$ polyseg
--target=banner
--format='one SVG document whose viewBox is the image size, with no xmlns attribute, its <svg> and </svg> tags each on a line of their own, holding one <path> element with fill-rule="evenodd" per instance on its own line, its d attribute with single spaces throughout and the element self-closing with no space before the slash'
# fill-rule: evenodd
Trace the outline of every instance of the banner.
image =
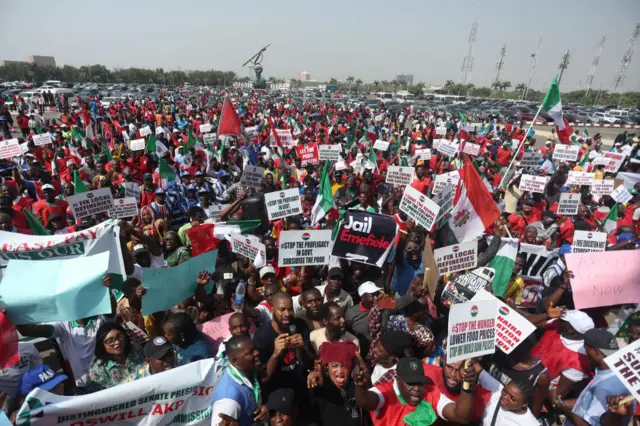
<svg viewBox="0 0 640 426">
<path fill-rule="evenodd" d="M 577 161 L 578 156 L 580 148 L 579 146 L 574 146 L 561 144 L 557 144 L 555 147 L 552 158 L 554 160 L 574 162 Z"/>
<path fill-rule="evenodd" d="M 442 139 L 437 149 L 438 151 L 439 152 L 451 158 L 455 157 L 458 151 L 458 145 L 457 143 L 453 141 L 449 141 L 445 139 Z"/>
<path fill-rule="evenodd" d="M 231 234 L 227 239 L 231 245 L 232 252 L 239 254 L 246 257 L 256 264 L 261 265 L 266 261 L 266 252 L 265 245 L 255 239 L 239 234 Z"/>
<path fill-rule="evenodd" d="M 607 232 L 596 232 L 575 230 L 573 243 L 571 246 L 571 252 L 574 253 L 602 252 L 606 250 L 607 244 Z"/>
<path fill-rule="evenodd" d="M 640 288 L 637 284 L 640 273 L 640 261 L 636 250 L 622 250 L 591 253 L 567 254 L 565 258 L 568 270 L 573 272 L 574 276 L 571 280 L 571 286 L 576 309 L 624 304 L 640 303 Z"/>
<path fill-rule="evenodd" d="M 496 338 L 495 330 L 497 305 L 495 300 L 481 300 L 458 304 L 454 304 L 450 309 L 446 352 L 447 360 L 449 364 L 493 353 L 495 352 Z"/>
<path fill-rule="evenodd" d="M 302 209 L 299 190 L 298 188 L 293 188 L 285 190 L 273 192 L 264 194 L 265 205 L 267 210 L 268 218 L 271 221 L 290 216 L 302 214 Z"/>
<path fill-rule="evenodd" d="M 113 208 L 109 212 L 109 217 L 114 219 L 127 218 L 137 216 L 138 212 L 138 202 L 136 198 L 130 197 L 125 198 L 115 199 Z"/>
<path fill-rule="evenodd" d="M 309 145 L 307 146 L 301 145 L 296 146 L 296 151 L 298 158 L 300 158 L 303 168 L 308 164 L 319 164 L 319 157 L 317 145 Z"/>
<path fill-rule="evenodd" d="M 520 181 L 519 188 L 521 191 L 525 191 L 537 193 L 544 193 L 544 189 L 548 180 L 548 177 L 537 176 L 525 174 L 522 174 Z"/>
<path fill-rule="evenodd" d="M 569 171 L 567 180 L 565 185 L 584 185 L 591 186 L 595 177 L 595 173 L 590 173 L 582 171 L 573 171 Z"/>
<path fill-rule="evenodd" d="M 129 142 L 129 147 L 131 151 L 140 151 L 144 150 L 146 146 L 146 142 L 144 138 L 139 139 L 131 140 Z"/>
<path fill-rule="evenodd" d="M 98 225 L 78 232 L 60 235 L 48 236 L 39 236 L 0 231 L 0 271 L 3 271 L 9 261 L 13 259 L 28 260 L 57 260 L 92 255 L 102 252 L 110 252 L 108 272 L 126 276 L 120 246 L 119 237 L 120 229 L 116 220 L 108 220 Z"/>
<path fill-rule="evenodd" d="M 447 184 L 451 184 L 454 189 L 457 188 L 458 184 L 460 180 L 460 175 L 458 170 L 454 170 L 454 171 L 442 174 L 436 175 L 435 177 L 433 189 L 431 195 L 434 196 L 438 194 Z"/>
<path fill-rule="evenodd" d="M 8 140 L 0 141 L 0 159 L 11 159 L 12 157 L 21 155 L 22 153 L 21 147 L 17 138 Z"/>
<path fill-rule="evenodd" d="M 330 258 L 332 249 L 331 245 L 332 237 L 332 230 L 309 230 L 307 231 L 282 231 L 279 235 L 279 246 L 278 267 L 286 267 L 312 265 L 328 265 Z"/>
<path fill-rule="evenodd" d="M 624 161 L 626 157 L 624 154 L 620 153 L 606 152 L 602 158 L 602 163 L 605 167 L 604 168 L 605 172 L 616 173 Z"/>
<path fill-rule="evenodd" d="M 625 204 L 629 202 L 633 197 L 629 192 L 623 185 L 620 185 L 612 191 L 610 195 L 613 200 L 620 204 Z"/>
<path fill-rule="evenodd" d="M 381 267 L 384 263 L 390 250 L 397 233 L 397 225 L 391 216 L 382 215 L 356 210 L 348 210 L 340 223 L 339 228 L 332 251 L 332 256 L 360 262 Z"/>
<path fill-rule="evenodd" d="M 561 193 L 558 205 L 557 215 L 566 215 L 568 216 L 577 215 L 581 199 L 581 193 Z"/>
<path fill-rule="evenodd" d="M 391 142 L 380 140 L 376 140 L 373 146 L 373 149 L 384 151 L 388 150 L 390 143 Z"/>
<path fill-rule="evenodd" d="M 497 304 L 496 325 L 496 344 L 504 353 L 509 354 L 523 341 L 536 330 L 536 327 L 528 320 L 506 304 L 482 288 L 471 301 L 488 300 L 493 300 Z"/>
<path fill-rule="evenodd" d="M 113 196 L 110 188 L 102 188 L 66 197 L 73 215 L 76 220 L 96 214 L 107 212 L 113 208 Z"/>
<path fill-rule="evenodd" d="M 410 186 L 406 186 L 399 208 L 402 211 L 412 218 L 420 225 L 428 231 L 432 231 L 431 230 L 440 210 L 440 206 L 416 189 Z"/>
<path fill-rule="evenodd" d="M 604 359 L 604 361 L 636 400 L 640 402 L 640 339 L 621 349 Z M 610 343 L 615 350 L 615 341 Z"/>
<path fill-rule="evenodd" d="M 53 142 L 50 134 L 49 132 L 37 135 L 33 135 L 32 138 L 33 141 L 36 146 L 40 146 L 48 144 L 50 144 Z"/>
<path fill-rule="evenodd" d="M 125 191 L 125 197 L 132 197 L 136 199 L 138 202 L 140 199 L 140 185 L 134 182 L 124 182 L 123 187 L 124 185 Z"/>
<path fill-rule="evenodd" d="M 257 188 L 263 183 L 263 178 L 265 169 L 261 167 L 258 167 L 247 164 L 244 168 L 240 182 L 242 186 Z"/>
<path fill-rule="evenodd" d="M 205 359 L 166 371 L 90 394 L 78 396 L 59 396 L 37 388 L 28 395 L 18 414 L 18 424 L 26 426 L 80 426 L 107 425 L 130 426 L 155 426 L 174 425 L 207 426 L 211 424 L 212 406 L 211 402 L 217 373 L 214 359 Z"/>
<path fill-rule="evenodd" d="M 322 145 L 318 146 L 318 151 L 320 161 L 336 161 L 341 160 L 342 146 L 338 144 L 333 145 Z"/>
<path fill-rule="evenodd" d="M 532 152 L 525 151 L 523 157 L 518 164 L 521 169 L 535 168 L 539 165 L 542 158 L 541 154 Z"/>
<path fill-rule="evenodd" d="M 440 248 L 434 250 L 434 254 L 440 275 L 444 275 L 463 270 L 475 268 L 477 264 L 477 241 L 469 241 Z"/>
<path fill-rule="evenodd" d="M 591 184 L 591 193 L 595 200 L 599 200 L 602 196 L 609 195 L 613 192 L 614 188 L 615 181 L 609 179 L 607 180 L 593 180 Z"/>
<path fill-rule="evenodd" d="M 414 171 L 414 167 L 407 167 L 389 166 L 387 169 L 386 179 L 385 182 L 390 184 L 397 185 L 406 186 L 411 184 L 413 180 Z"/>
<path fill-rule="evenodd" d="M 199 127 L 200 134 L 201 133 L 207 133 L 212 131 L 212 125 L 210 124 L 201 124 Z"/>
<path fill-rule="evenodd" d="M 464 145 L 463 149 L 463 153 L 465 153 L 472 156 L 478 156 L 478 155 L 480 151 L 481 145 L 469 142 L 465 142 Z"/>
</svg>

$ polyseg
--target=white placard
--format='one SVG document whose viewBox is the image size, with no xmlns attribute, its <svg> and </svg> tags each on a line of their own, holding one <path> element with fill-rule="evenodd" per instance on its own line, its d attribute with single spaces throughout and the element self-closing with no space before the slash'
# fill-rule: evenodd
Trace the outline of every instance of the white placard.
<svg viewBox="0 0 640 426">
<path fill-rule="evenodd" d="M 490 293 L 483 289 L 477 292 L 471 301 L 491 300 L 495 301 L 497 305 L 496 326 L 496 344 L 504 353 L 509 354 L 523 341 L 537 329 L 532 323 L 506 304 L 498 299 Z"/>
<path fill-rule="evenodd" d="M 214 221 L 214 222 L 218 220 L 222 211 L 227 207 L 226 205 L 215 203 L 211 203 L 213 204 L 210 204 L 207 210 L 208 219 L 210 219 Z"/>
<path fill-rule="evenodd" d="M 121 133 L 124 140 L 129 140 L 130 138 L 129 133 L 125 130 L 124 129 Z"/>
<path fill-rule="evenodd" d="M 591 193 L 595 200 L 599 200 L 602 196 L 609 195 L 613 192 L 614 188 L 615 182 L 614 180 L 599 180 L 593 179 L 591 186 Z"/>
<path fill-rule="evenodd" d="M 49 132 L 37 135 L 33 135 L 32 138 L 33 141 L 36 146 L 40 146 L 48 144 L 50 144 L 53 142 L 50 134 Z"/>
<path fill-rule="evenodd" d="M 435 139 L 433 140 L 432 149 L 436 151 L 437 151 L 438 148 L 440 143 L 440 139 Z"/>
<path fill-rule="evenodd" d="M 604 359 L 604 361 L 610 368 L 617 377 L 636 399 L 636 401 L 640 400 L 640 339 L 639 339 Z M 612 339 L 610 343 L 611 349 L 615 349 L 616 340 Z"/>
<path fill-rule="evenodd" d="M 347 164 L 343 161 L 337 161 L 335 165 L 335 170 L 338 171 L 345 170 L 348 168 Z"/>
<path fill-rule="evenodd" d="M 338 144 L 333 145 L 319 145 L 318 147 L 319 159 L 322 161 L 337 161 L 342 158 L 340 154 L 342 153 L 342 146 Z"/>
<path fill-rule="evenodd" d="M 571 246 L 571 253 L 602 252 L 606 250 L 607 244 L 607 232 L 599 232 L 575 230 L 574 235 L 573 243 Z"/>
<path fill-rule="evenodd" d="M 436 219 L 436 222 L 440 221 L 445 215 L 451 211 L 453 207 L 454 195 L 453 189 L 451 184 L 447 184 L 441 188 L 437 195 L 433 196 L 433 201 L 440 206 L 440 210 Z"/>
<path fill-rule="evenodd" d="M 495 352 L 496 338 L 495 328 L 496 324 L 497 304 L 495 300 L 479 300 L 451 305 L 449 316 L 446 351 L 447 363 L 453 363 L 493 353 Z"/>
<path fill-rule="evenodd" d="M 595 176 L 595 173 L 590 173 L 582 171 L 569 171 L 567 180 L 565 185 L 587 185 L 587 186 L 591 185 L 593 180 Z"/>
<path fill-rule="evenodd" d="M 382 140 L 376 140 L 373 146 L 373 149 L 384 151 L 388 150 L 390 143 L 390 142 Z"/>
<path fill-rule="evenodd" d="M 12 157 L 22 155 L 21 147 L 17 138 L 8 140 L 0 141 L 0 159 L 11 159 Z"/>
<path fill-rule="evenodd" d="M 522 191 L 526 191 L 538 193 L 543 193 L 547 182 L 549 178 L 547 177 L 537 176 L 525 174 L 521 176 L 519 188 Z"/>
<path fill-rule="evenodd" d="M 113 197 L 110 188 L 101 188 L 83 193 L 82 193 L 67 197 L 67 199 L 73 215 L 76 220 L 89 216 L 110 211 L 113 207 Z"/>
<path fill-rule="evenodd" d="M 463 270 L 475 268 L 477 264 L 477 241 L 467 241 L 461 243 L 439 248 L 434 250 L 434 255 L 438 268 L 439 274 L 443 275 Z"/>
<path fill-rule="evenodd" d="M 232 252 L 243 256 L 258 264 L 264 264 L 266 257 L 266 252 L 265 245 L 254 239 L 243 235 L 234 233 L 227 236 L 227 240 L 231 243 Z"/>
<path fill-rule="evenodd" d="M 275 220 L 290 216 L 302 214 L 302 210 L 299 190 L 297 187 L 285 190 L 272 192 L 264 194 L 264 200 L 269 220 Z"/>
<path fill-rule="evenodd" d="M 113 200 L 113 208 L 109 212 L 109 218 L 119 219 L 137 216 L 138 212 L 138 203 L 137 199 L 132 197 L 122 198 Z"/>
<path fill-rule="evenodd" d="M 407 167 L 389 166 L 387 169 L 386 179 L 385 182 L 390 184 L 399 185 L 410 185 L 413 180 L 414 171 L 414 167 Z"/>
<path fill-rule="evenodd" d="M 123 187 L 124 185 L 125 191 L 125 197 L 132 197 L 139 201 L 140 199 L 140 185 L 134 182 L 124 182 Z"/>
<path fill-rule="evenodd" d="M 441 137 L 442 137 L 446 136 L 447 132 L 447 127 L 445 126 L 437 126 L 435 129 L 437 135 Z"/>
<path fill-rule="evenodd" d="M 605 167 L 604 168 L 605 172 L 616 173 L 624 161 L 626 157 L 624 154 L 620 153 L 606 152 L 602 158 L 602 163 Z"/>
<path fill-rule="evenodd" d="M 212 125 L 210 124 L 201 124 L 199 127 L 200 133 L 208 133 L 212 131 Z"/>
<path fill-rule="evenodd" d="M 152 133 L 152 132 L 149 126 L 143 126 L 145 127 L 141 127 L 139 132 L 141 137 L 145 137 L 151 135 Z"/>
<path fill-rule="evenodd" d="M 573 146 L 561 144 L 557 144 L 554 149 L 553 156 L 553 160 L 566 161 L 572 162 L 576 162 L 579 154 L 580 146 Z"/>
<path fill-rule="evenodd" d="M 629 202 L 633 197 L 629 192 L 623 185 L 619 185 L 618 187 L 613 190 L 610 194 L 614 201 L 615 201 L 620 204 L 625 204 Z"/>
<path fill-rule="evenodd" d="M 438 217 L 440 206 L 416 189 L 410 186 L 406 186 L 399 208 L 420 225 L 428 231 L 431 231 L 436 218 Z"/>
<path fill-rule="evenodd" d="M 453 141 L 449 141 L 445 139 L 442 139 L 437 149 L 438 151 L 447 156 L 453 158 L 457 153 L 458 149 L 458 145 L 457 143 Z"/>
<path fill-rule="evenodd" d="M 28 147 L 28 142 L 23 142 L 25 143 L 20 144 L 21 154 L 23 155 L 27 153 L 29 148 Z"/>
<path fill-rule="evenodd" d="M 309 230 L 305 231 L 282 231 L 279 235 L 279 244 L 278 267 L 287 267 L 311 265 L 328 265 L 330 259 L 332 248 L 332 230 Z"/>
<path fill-rule="evenodd" d="M 206 143 L 213 144 L 216 138 L 216 134 L 214 133 L 206 133 L 202 135 L 203 142 Z"/>
<path fill-rule="evenodd" d="M 263 182 L 263 178 L 265 169 L 261 167 L 246 165 L 243 172 L 240 182 L 242 186 L 252 187 L 256 188 L 260 186 Z"/>
<path fill-rule="evenodd" d="M 414 157 L 420 160 L 430 160 L 432 155 L 430 149 L 426 148 L 424 149 L 416 149 Z"/>
<path fill-rule="evenodd" d="M 482 145 L 469 142 L 465 142 L 464 145 L 463 149 L 463 153 L 465 153 L 472 156 L 476 156 L 479 155 L 479 154 L 481 146 Z"/>
<path fill-rule="evenodd" d="M 454 171 L 438 175 L 436 175 L 432 192 L 432 196 L 437 195 L 449 182 L 453 188 L 457 188 L 460 177 L 458 169 Z"/>
<path fill-rule="evenodd" d="M 557 214 L 569 216 L 576 215 L 578 211 L 581 199 L 581 194 L 577 193 L 562 193 L 559 200 Z"/>
<path fill-rule="evenodd" d="M 290 129 L 274 129 L 281 143 L 282 147 L 293 147 L 293 137 Z M 272 131 L 270 135 L 271 142 L 271 146 L 277 146 L 277 143 Z"/>
<path fill-rule="evenodd" d="M 145 139 L 133 139 L 135 140 L 130 140 L 129 143 L 130 150 L 135 151 L 140 151 L 145 149 L 146 143 Z"/>
<path fill-rule="evenodd" d="M 541 154 L 525 151 L 522 158 L 519 163 L 519 167 L 524 169 L 527 168 L 534 168 L 538 166 L 542 157 Z"/>
</svg>

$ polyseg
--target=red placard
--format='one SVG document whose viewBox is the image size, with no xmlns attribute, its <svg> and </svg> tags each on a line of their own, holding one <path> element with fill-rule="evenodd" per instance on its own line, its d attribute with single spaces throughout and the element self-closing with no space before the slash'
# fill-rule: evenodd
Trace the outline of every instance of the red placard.
<svg viewBox="0 0 640 426">
<path fill-rule="evenodd" d="M 296 146 L 296 150 L 298 158 L 300 158 L 302 163 L 303 168 L 307 164 L 319 164 L 319 155 L 317 145 L 313 144 L 308 144 L 307 146 L 301 145 Z"/>
</svg>

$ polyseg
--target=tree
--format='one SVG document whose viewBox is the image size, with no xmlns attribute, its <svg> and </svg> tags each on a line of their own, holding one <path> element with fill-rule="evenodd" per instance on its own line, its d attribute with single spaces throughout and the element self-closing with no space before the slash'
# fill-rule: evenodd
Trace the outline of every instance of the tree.
<svg viewBox="0 0 640 426">
<path fill-rule="evenodd" d="M 455 82 L 452 80 L 447 80 L 444 85 L 443 88 L 443 89 L 447 91 L 447 94 L 449 94 L 455 85 Z"/>
<path fill-rule="evenodd" d="M 377 80 L 375 80 L 374 79 L 373 84 L 376 89 L 377 91 L 377 89 L 380 84 L 381 83 Z"/>
<path fill-rule="evenodd" d="M 510 81 L 505 81 L 501 83 L 500 88 L 503 92 L 504 91 L 510 88 L 512 85 Z"/>
<path fill-rule="evenodd" d="M 349 93 L 351 90 L 351 85 L 355 80 L 356 79 L 352 76 L 348 76 L 346 80 L 349 84 Z"/>
<path fill-rule="evenodd" d="M 298 81 L 294 78 L 291 78 L 289 82 L 290 82 L 290 86 L 292 89 L 295 88 L 296 85 Z"/>
<path fill-rule="evenodd" d="M 522 98 L 524 95 L 524 91 L 526 90 L 526 86 L 524 83 L 520 83 L 515 86 L 515 90 L 518 92 L 520 92 L 520 97 Z"/>
<path fill-rule="evenodd" d="M 335 77 L 331 77 L 329 81 L 330 84 L 332 85 L 336 85 L 338 81 L 337 80 Z"/>
<path fill-rule="evenodd" d="M 364 82 L 359 78 L 355 81 L 356 86 L 356 90 L 359 94 L 359 86 Z"/>
</svg>

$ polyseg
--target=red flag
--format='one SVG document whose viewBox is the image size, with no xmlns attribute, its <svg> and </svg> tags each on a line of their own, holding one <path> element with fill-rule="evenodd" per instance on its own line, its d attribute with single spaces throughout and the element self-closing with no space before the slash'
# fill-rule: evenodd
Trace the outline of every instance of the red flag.
<svg viewBox="0 0 640 426">
<path fill-rule="evenodd" d="M 276 131 L 273 125 L 273 121 L 272 121 L 271 117 L 267 117 L 267 121 L 270 127 L 271 131 L 273 135 L 277 146 L 282 146 L 279 136 Z"/>
<path fill-rule="evenodd" d="M 18 334 L 16 329 L 12 322 L 7 317 L 4 313 L 0 312 L 0 369 L 8 368 L 18 364 L 19 360 L 18 347 Z"/>
<path fill-rule="evenodd" d="M 371 143 L 375 143 L 377 139 L 377 134 L 372 132 L 367 131 L 367 136 Z"/>
<path fill-rule="evenodd" d="M 211 251 L 217 248 L 221 240 L 214 238 L 214 224 L 203 224 L 189 229 L 185 231 L 191 244 L 192 249 L 191 254 L 193 258 L 203 253 Z"/>
<path fill-rule="evenodd" d="M 218 130 L 218 135 L 232 135 L 241 136 L 241 123 L 239 118 L 233 106 L 227 97 L 225 100 L 221 116 L 220 123 Z"/>
</svg>

